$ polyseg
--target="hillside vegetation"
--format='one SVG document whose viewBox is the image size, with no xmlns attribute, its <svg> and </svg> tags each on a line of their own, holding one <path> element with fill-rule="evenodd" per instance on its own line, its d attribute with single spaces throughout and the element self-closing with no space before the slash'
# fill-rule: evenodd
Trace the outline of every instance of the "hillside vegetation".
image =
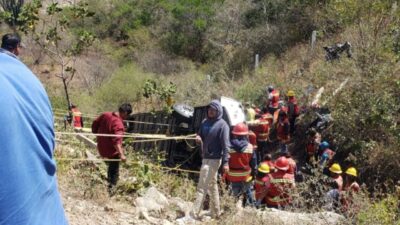
<svg viewBox="0 0 400 225">
<path fill-rule="evenodd" d="M 324 132 L 324 138 L 330 141 L 346 164 L 355 164 L 360 173 L 360 182 L 366 184 L 369 199 L 357 221 L 362 224 L 392 224 L 399 223 L 399 199 L 400 163 L 400 10 L 396 0 L 254 0 L 250 1 L 234 0 L 83 0 L 79 2 L 88 17 L 83 21 L 74 16 L 73 6 L 66 4 L 58 4 L 65 9 L 57 17 L 68 20 L 68 30 L 64 30 L 60 43 L 65 43 L 85 33 L 88 47 L 77 54 L 74 63 L 76 73 L 69 87 L 71 99 L 83 112 L 92 114 L 107 110 L 115 110 L 120 103 L 131 102 L 137 112 L 164 109 L 166 105 L 166 95 L 172 97 L 174 101 L 197 105 L 205 104 L 214 97 L 224 95 L 261 105 L 265 102 L 265 86 L 272 84 L 284 93 L 291 88 L 296 92 L 301 105 L 307 106 L 320 86 L 326 88 L 321 100 L 331 109 L 334 120 L 333 126 Z M 22 58 L 39 76 L 49 92 L 54 109 L 67 109 L 61 80 L 52 76 L 60 70 L 53 58 L 41 50 L 28 26 L 22 33 L 25 41 L 29 44 Z M 338 61 L 326 62 L 323 46 L 350 41 L 354 57 L 348 58 L 343 55 Z M 161 94 L 148 98 L 143 97 L 146 82 L 153 82 Z M 314 48 L 310 46 L 311 35 L 314 30 L 318 34 Z M 39 20 L 44 20 L 50 16 L 40 9 L 37 13 Z M 339 93 L 333 96 L 333 92 L 348 78 L 347 83 Z M 4 22 L 1 29 L 2 33 L 10 31 L 10 27 Z M 259 68 L 255 68 L 255 54 L 260 56 Z M 306 116 L 301 123 L 305 126 L 309 121 Z M 38 25 L 42 27 L 51 26 L 45 22 Z"/>
</svg>

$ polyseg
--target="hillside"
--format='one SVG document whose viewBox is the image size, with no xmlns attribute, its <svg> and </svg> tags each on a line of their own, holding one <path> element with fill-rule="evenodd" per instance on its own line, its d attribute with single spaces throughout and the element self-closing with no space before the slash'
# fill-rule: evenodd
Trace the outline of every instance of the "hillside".
<svg viewBox="0 0 400 225">
<path fill-rule="evenodd" d="M 174 103 L 185 103 L 193 106 L 202 105 L 219 96 L 227 96 L 262 107 L 266 99 L 265 88 L 271 84 L 283 93 L 293 89 L 304 114 L 298 122 L 299 131 L 290 147 L 302 164 L 306 127 L 316 118 L 310 106 L 313 98 L 320 88 L 324 88 L 320 102 L 331 111 L 334 123 L 321 134 L 337 152 L 337 160 L 346 165 L 354 165 L 359 171 L 359 183 L 363 185 L 360 213 L 347 221 L 360 224 L 397 224 L 400 220 L 399 203 L 400 157 L 400 40 L 400 11 L 397 1 L 389 0 L 376 1 L 368 0 L 310 0 L 306 1 L 278 0 L 227 1 L 217 0 L 102 0 L 58 1 L 47 1 L 42 6 L 35 0 L 25 2 L 25 10 L 14 25 L 10 24 L 10 15 L 1 11 L 0 34 L 18 30 L 26 46 L 21 57 L 45 85 L 58 118 L 68 109 L 61 75 L 66 78 L 70 101 L 79 106 L 83 113 L 93 117 L 104 111 L 116 110 L 122 102 L 131 102 L 135 113 L 170 109 L 167 99 L 172 99 Z M 170 197 L 180 197 L 189 202 L 193 200 L 195 179 L 162 172 L 171 180 L 167 181 L 160 176 L 144 174 L 137 182 L 124 181 L 116 198 L 111 198 L 100 190 L 105 189 L 104 171 L 89 163 L 63 162 L 58 163 L 60 186 L 73 225 L 103 220 L 101 215 L 77 212 L 70 208 L 74 205 L 81 207 L 78 211 L 108 211 L 102 206 L 111 201 L 112 215 L 104 224 L 126 224 L 122 221 L 137 213 L 129 209 L 136 197 L 143 193 L 151 184 Z M 346 42 L 351 44 L 352 57 L 347 57 L 344 51 L 337 60 L 327 61 L 324 47 Z M 58 147 L 62 149 L 76 149 L 70 155 L 58 152 L 56 156 L 83 157 L 86 147 L 69 138 Z M 293 211 L 312 213 L 323 209 L 311 207 L 306 192 Z M 83 174 L 86 179 L 78 180 L 75 187 L 71 186 L 72 178 L 88 169 L 95 175 Z M 301 187 L 304 193 L 318 181 L 310 179 Z M 123 174 L 133 177 L 131 165 L 125 165 Z M 145 155 L 143 159 L 156 164 L 160 162 Z M 189 187 L 182 195 L 180 184 Z M 139 160 L 133 152 L 130 161 Z M 130 224 L 143 223 L 139 220 L 131 220 Z M 133 167 L 136 173 L 142 168 Z M 92 118 L 87 118 L 88 125 Z"/>
</svg>

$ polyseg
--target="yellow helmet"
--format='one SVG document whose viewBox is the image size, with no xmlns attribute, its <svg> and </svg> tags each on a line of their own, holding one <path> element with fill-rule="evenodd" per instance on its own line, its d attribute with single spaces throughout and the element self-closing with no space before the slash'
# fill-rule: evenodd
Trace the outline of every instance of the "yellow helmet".
<svg viewBox="0 0 400 225">
<path fill-rule="evenodd" d="M 287 92 L 287 96 L 290 97 L 296 96 L 295 95 L 295 94 L 293 90 L 290 90 Z"/>
<path fill-rule="evenodd" d="M 270 173 L 270 169 L 269 165 L 265 163 L 261 163 L 258 169 L 259 172 L 266 173 Z"/>
<path fill-rule="evenodd" d="M 341 166 L 337 163 L 335 163 L 329 168 L 329 172 L 330 171 L 337 174 L 342 174 Z"/>
<path fill-rule="evenodd" d="M 351 167 L 347 169 L 345 173 L 352 176 L 357 177 L 357 170 L 353 167 Z"/>
</svg>

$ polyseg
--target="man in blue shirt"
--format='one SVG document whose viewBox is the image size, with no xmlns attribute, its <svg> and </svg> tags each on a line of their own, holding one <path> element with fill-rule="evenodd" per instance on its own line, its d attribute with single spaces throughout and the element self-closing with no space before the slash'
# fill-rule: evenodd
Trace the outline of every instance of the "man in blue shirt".
<svg viewBox="0 0 400 225">
<path fill-rule="evenodd" d="M 41 83 L 35 76 L 17 57 L 15 49 L 19 47 L 20 43 L 19 37 L 14 35 L 5 35 L 0 52 L 0 104 L 2 108 L 0 112 L 0 201 L 0 225 L 63 225 L 67 224 L 61 200 L 57 188 L 57 181 L 55 176 L 56 166 L 53 160 L 54 140 L 53 117 L 49 99 Z"/>
</svg>

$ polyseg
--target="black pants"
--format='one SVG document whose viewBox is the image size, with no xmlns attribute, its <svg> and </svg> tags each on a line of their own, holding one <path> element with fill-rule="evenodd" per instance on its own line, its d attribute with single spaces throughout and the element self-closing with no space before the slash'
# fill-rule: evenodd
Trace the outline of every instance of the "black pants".
<svg viewBox="0 0 400 225">
<path fill-rule="evenodd" d="M 263 161 L 265 155 L 269 153 L 270 149 L 268 148 L 271 146 L 269 146 L 267 141 L 261 141 L 263 142 L 257 141 L 257 164 L 261 162 L 262 161 Z"/>
<path fill-rule="evenodd" d="M 296 127 L 295 128 L 296 117 L 291 118 L 289 119 L 290 125 L 290 134 L 294 134 Z"/>
<path fill-rule="evenodd" d="M 107 162 L 108 166 L 108 170 L 107 177 L 108 175 L 107 179 L 109 184 L 109 188 L 111 188 L 116 185 L 119 177 L 119 168 L 120 162 L 118 161 L 109 161 L 111 162 Z M 118 159 L 117 157 L 116 159 Z"/>
</svg>

